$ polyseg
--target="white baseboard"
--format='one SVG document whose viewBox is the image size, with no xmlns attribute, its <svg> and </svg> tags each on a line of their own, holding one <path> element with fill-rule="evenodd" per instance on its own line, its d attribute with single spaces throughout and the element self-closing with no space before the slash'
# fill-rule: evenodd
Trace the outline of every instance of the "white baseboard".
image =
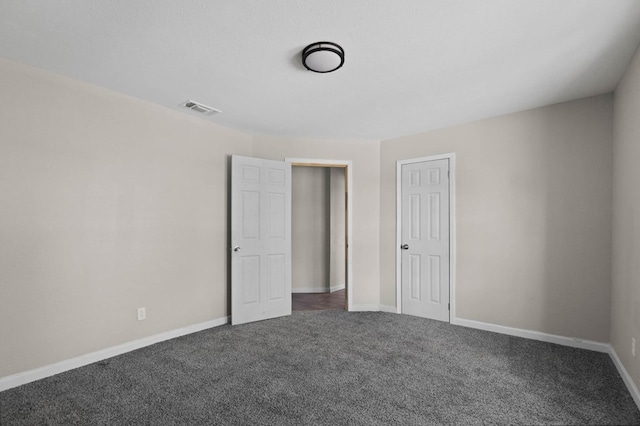
<svg viewBox="0 0 640 426">
<path fill-rule="evenodd" d="M 451 324 L 493 332 L 508 335 L 557 344 L 570 347 L 590 350 L 603 353 L 611 353 L 611 346 L 607 343 L 597 342 L 579 338 L 574 338 L 533 331 L 477 321 L 458 318 L 452 318 Z M 397 313 L 396 306 L 368 304 L 354 305 L 350 308 L 352 312 L 364 312 L 369 311 L 378 312 Z"/>
<path fill-rule="evenodd" d="M 381 312 L 392 313 L 398 313 L 397 308 L 394 306 L 386 305 L 382 305 L 382 303 L 379 307 L 379 309 Z"/>
<path fill-rule="evenodd" d="M 631 377 L 618 356 L 614 348 L 609 344 L 609 355 L 611 356 L 612 360 L 624 382 L 631 395 L 640 410 L 640 392 L 637 386 Z"/>
<path fill-rule="evenodd" d="M 638 408 L 640 409 L 640 391 L 618 356 L 615 350 L 610 344 L 582 339 L 562 336 L 522 329 L 481 322 L 477 321 L 458 318 L 452 318 L 451 324 L 520 337 L 572 347 L 600 352 L 609 354 L 621 377 Z"/>
<path fill-rule="evenodd" d="M 94 352 L 46 366 L 0 378 L 0 392 L 25 384 L 116 356 L 157 343 L 211 328 L 217 327 L 229 323 L 229 317 L 223 317 L 217 319 L 161 333 Z M 636 404 L 640 410 L 640 391 L 627 371 L 612 346 L 608 344 L 586 340 L 555 335 L 459 318 L 453 318 L 451 324 L 552 343 L 573 347 L 592 350 L 609 354 Z M 369 304 L 352 305 L 352 312 L 378 311 L 392 313 L 397 313 L 396 306 Z"/>
<path fill-rule="evenodd" d="M 591 350 L 605 353 L 609 353 L 610 344 L 598 342 L 577 338 L 573 338 L 550 334 L 534 331 L 504 326 L 472 320 L 457 318 L 452 318 L 451 324 L 503 334 L 520 337 L 572 347 Z"/>
<path fill-rule="evenodd" d="M 330 287 L 326 286 L 308 287 L 300 287 L 292 289 L 292 293 L 322 293 L 333 292 L 341 290 L 345 288 L 344 284 L 338 285 Z"/>
<path fill-rule="evenodd" d="M 379 312 L 380 310 L 380 305 L 376 304 L 353 304 L 351 307 L 350 311 L 353 312 L 368 312 L 372 311 L 375 312 Z"/>
<path fill-rule="evenodd" d="M 339 291 L 345 289 L 345 284 L 337 284 L 339 285 L 331 286 L 329 290 L 330 292 L 334 292 Z"/>
<path fill-rule="evenodd" d="M 90 353 L 42 367 L 0 378 L 0 392 L 6 390 L 41 379 L 119 355 L 157 343 L 211 328 L 223 325 L 229 323 L 229 316 L 220 318 L 189 326 L 161 333 Z"/>
<path fill-rule="evenodd" d="M 328 286 L 319 286 L 317 287 L 300 287 L 293 289 L 292 288 L 292 293 L 296 294 L 297 293 L 326 293 L 330 290 Z"/>
<path fill-rule="evenodd" d="M 610 344 L 582 339 L 562 336 L 522 329 L 515 328 L 477 321 L 458 318 L 453 318 L 451 324 L 514 336 L 551 343 L 609 354 L 621 377 L 637 406 L 640 410 L 640 391 L 627 371 L 614 349 Z M 352 311 L 379 311 L 393 313 L 397 313 L 396 306 L 380 305 L 354 305 Z"/>
<path fill-rule="evenodd" d="M 382 305 L 374 304 L 357 304 L 359 305 L 354 304 L 351 308 L 350 312 L 378 312 L 397 313 L 397 310 L 395 306 Z"/>
</svg>

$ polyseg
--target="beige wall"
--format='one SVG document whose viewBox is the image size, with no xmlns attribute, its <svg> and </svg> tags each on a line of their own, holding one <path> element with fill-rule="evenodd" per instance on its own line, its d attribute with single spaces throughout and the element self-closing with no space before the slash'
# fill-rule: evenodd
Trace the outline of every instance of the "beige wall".
<svg viewBox="0 0 640 426">
<path fill-rule="evenodd" d="M 166 331 L 228 316 L 227 237 L 227 171 L 229 154 L 252 155 L 265 158 L 304 157 L 354 160 L 354 213 L 357 222 L 353 231 L 354 304 L 378 306 L 379 282 L 376 269 L 379 253 L 379 143 L 374 141 L 316 141 L 256 137 L 224 128 L 208 121 L 7 60 L 0 60 L 0 91 L 3 101 L 0 107 L 0 200 L 0 361 L 0 378 Z M 136 316 L 137 307 L 147 308 L 147 320 L 138 323 Z"/>
<path fill-rule="evenodd" d="M 5 60 L 0 60 L 0 201 L 0 377 L 38 367 L 150 335 L 226 316 L 228 304 L 227 285 L 227 154 L 251 154 L 251 137 L 194 117 Z M 147 320 L 138 323 L 135 309 L 146 306 Z"/>
<path fill-rule="evenodd" d="M 329 190 L 329 169 L 313 167 L 292 167 L 292 292 L 300 292 L 329 291 L 330 253 Z"/>
<path fill-rule="evenodd" d="M 615 92 L 614 100 L 614 135 L 613 212 L 613 265 L 611 342 L 616 352 L 637 386 L 640 387 L 640 189 L 640 52 L 636 52 L 634 58 Z M 636 359 L 631 356 L 631 338 L 636 338 Z"/>
<path fill-rule="evenodd" d="M 395 305 L 395 169 L 397 160 L 452 152 L 456 152 L 457 258 L 456 308 L 457 317 L 564 336 L 608 342 L 610 313 L 611 187 L 612 159 L 612 96 L 606 95 L 531 110 L 422 134 L 384 141 L 381 145 L 381 226 L 380 259 L 381 305 Z"/>
<path fill-rule="evenodd" d="M 448 152 L 457 152 L 457 205 L 458 255 L 456 303 L 459 317 L 605 342 L 609 340 L 612 140 L 612 96 L 594 97 L 383 142 L 318 140 L 253 136 L 220 127 L 208 121 L 5 60 L 0 60 L 0 154 L 0 377 L 46 365 L 125 342 L 228 315 L 227 254 L 227 155 L 237 154 L 276 159 L 294 157 L 353 161 L 353 250 L 354 306 L 364 309 L 395 305 L 395 161 Z M 616 93 L 616 198 L 612 340 L 623 361 L 638 383 L 638 363 L 628 358 L 630 335 L 638 336 L 639 318 L 634 223 L 635 166 L 640 154 L 633 141 L 638 139 L 639 64 L 638 57 Z M 146 306 L 148 320 L 138 323 L 135 308 Z"/>
<path fill-rule="evenodd" d="M 363 308 L 379 307 L 379 282 L 378 269 L 380 250 L 379 241 L 380 219 L 379 213 L 380 181 L 379 165 L 380 161 L 380 142 L 348 140 L 343 141 L 282 138 L 263 136 L 254 136 L 253 155 L 257 157 L 282 160 L 286 157 L 316 159 L 351 160 L 353 165 L 353 198 L 353 239 L 352 243 L 353 253 L 353 303 Z"/>
</svg>

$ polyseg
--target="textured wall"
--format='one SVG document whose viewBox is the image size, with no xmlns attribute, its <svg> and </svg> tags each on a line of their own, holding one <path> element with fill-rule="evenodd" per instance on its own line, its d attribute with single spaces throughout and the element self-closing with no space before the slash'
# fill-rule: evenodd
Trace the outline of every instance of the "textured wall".
<svg viewBox="0 0 640 426">
<path fill-rule="evenodd" d="M 640 387 L 640 195 L 638 188 L 640 183 L 640 52 L 636 52 L 634 58 L 615 92 L 614 100 L 614 162 L 613 185 L 614 190 L 613 205 L 613 265 L 611 343 L 636 385 Z M 631 338 L 636 338 L 636 359 L 631 356 Z"/>
<path fill-rule="evenodd" d="M 493 118 L 436 131 L 385 141 L 381 143 L 381 252 L 380 256 L 381 304 L 395 306 L 395 169 L 397 160 L 452 152 L 456 152 L 457 254 L 456 312 L 458 317 L 531 330 L 604 342 L 609 342 L 610 292 L 612 134 L 612 96 L 604 95 Z"/>
</svg>

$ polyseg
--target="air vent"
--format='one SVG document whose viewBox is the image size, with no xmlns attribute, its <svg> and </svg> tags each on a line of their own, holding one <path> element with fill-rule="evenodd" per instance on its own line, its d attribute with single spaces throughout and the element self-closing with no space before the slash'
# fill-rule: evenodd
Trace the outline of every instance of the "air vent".
<svg viewBox="0 0 640 426">
<path fill-rule="evenodd" d="M 221 111 L 211 107 L 204 105 L 200 103 L 189 100 L 181 105 L 186 108 L 204 115 L 213 115 L 221 112 Z"/>
</svg>

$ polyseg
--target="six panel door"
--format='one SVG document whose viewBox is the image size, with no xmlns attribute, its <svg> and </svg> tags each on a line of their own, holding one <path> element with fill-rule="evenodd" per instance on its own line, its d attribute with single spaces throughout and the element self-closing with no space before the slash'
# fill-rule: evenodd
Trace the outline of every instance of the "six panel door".
<svg viewBox="0 0 640 426">
<path fill-rule="evenodd" d="M 406 164 L 402 165 L 401 174 L 401 277 L 402 313 L 449 322 L 449 159 L 442 159 Z"/>
<path fill-rule="evenodd" d="M 283 316 L 291 314 L 291 167 L 290 163 L 233 155 L 232 160 L 231 204 L 231 321 L 233 325 Z"/>
</svg>

